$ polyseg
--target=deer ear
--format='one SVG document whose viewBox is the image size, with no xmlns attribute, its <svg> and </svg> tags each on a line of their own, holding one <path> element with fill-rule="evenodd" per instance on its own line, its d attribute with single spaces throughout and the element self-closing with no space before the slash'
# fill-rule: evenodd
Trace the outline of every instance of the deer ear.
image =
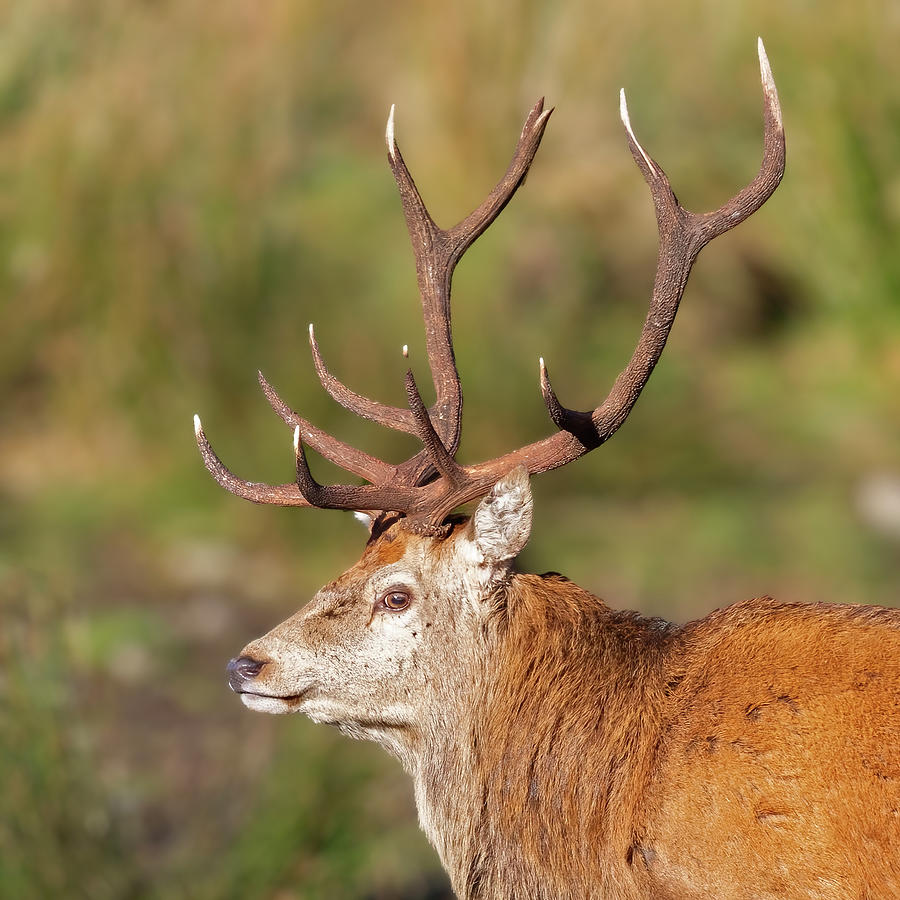
<svg viewBox="0 0 900 900">
<path fill-rule="evenodd" d="M 482 558 L 483 564 L 496 565 L 508 562 L 517 556 L 526 545 L 531 532 L 533 503 L 528 472 L 524 466 L 518 466 L 496 483 L 489 494 L 481 501 L 472 518 L 473 541 Z"/>
</svg>

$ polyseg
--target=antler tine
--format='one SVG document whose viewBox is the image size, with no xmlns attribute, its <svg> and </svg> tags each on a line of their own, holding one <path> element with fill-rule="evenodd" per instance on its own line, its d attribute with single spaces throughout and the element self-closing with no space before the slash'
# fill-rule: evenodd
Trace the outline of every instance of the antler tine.
<svg viewBox="0 0 900 900">
<path fill-rule="evenodd" d="M 764 154 L 759 173 L 751 183 L 716 211 L 695 217 L 696 223 L 705 243 L 727 231 L 759 209 L 772 194 L 779 184 L 784 173 L 786 152 L 781 109 L 776 86 L 762 39 L 759 36 L 757 46 L 764 97 Z"/>
<path fill-rule="evenodd" d="M 590 414 L 571 410 L 563 406 L 558 399 L 551 385 L 548 371 L 542 356 L 539 360 L 541 393 L 551 419 L 558 429 L 580 436 L 583 443 L 587 444 L 592 440 L 593 426 Z"/>
<path fill-rule="evenodd" d="M 450 230 L 449 235 L 454 244 L 457 260 L 496 218 L 508 203 L 520 185 L 524 183 L 541 141 L 553 108 L 544 110 L 544 98 L 540 98 L 529 113 L 524 124 L 511 162 L 506 172 L 482 204 L 468 216 Z"/>
<path fill-rule="evenodd" d="M 309 468 L 301 435 L 301 428 L 296 426 L 293 434 L 297 483 L 295 487 L 308 505 L 321 508 L 361 511 L 380 511 L 387 510 L 404 512 L 415 504 L 416 497 L 414 491 L 407 486 L 365 485 L 322 485 L 314 479 Z"/>
<path fill-rule="evenodd" d="M 245 481 L 234 475 L 221 461 L 205 436 L 199 416 L 195 414 L 194 419 L 195 435 L 205 466 L 218 484 L 233 494 L 256 503 L 284 506 L 313 506 L 303 495 L 296 484 L 270 485 Z"/>
<path fill-rule="evenodd" d="M 321 507 L 324 499 L 324 487 L 313 478 L 310 470 L 302 441 L 300 425 L 294 427 L 293 438 L 295 461 L 296 481 L 301 494 L 312 507 Z"/>
<path fill-rule="evenodd" d="M 327 393 L 341 405 L 350 411 L 364 418 L 390 428 L 415 435 L 417 430 L 410 411 L 377 402 L 356 393 L 339 381 L 327 368 L 319 350 L 314 331 L 314 325 L 309 323 L 309 339 L 315 368 L 320 381 Z"/>
<path fill-rule="evenodd" d="M 453 270 L 465 251 L 501 212 L 525 178 L 539 146 L 551 110 L 544 111 L 542 98 L 530 112 L 526 120 L 508 170 L 481 205 L 453 228 L 445 230 L 438 227 L 429 213 L 402 157 L 394 135 L 394 110 L 392 106 L 386 129 L 388 160 L 397 183 L 413 249 L 425 323 L 426 347 L 436 395 L 431 417 L 445 447 L 452 455 L 458 447 L 461 427 L 462 393 L 453 351 L 450 312 L 450 295 Z"/>
<path fill-rule="evenodd" d="M 417 387 L 412 370 L 406 372 L 406 391 L 411 412 L 417 427 L 417 433 L 425 448 L 428 458 L 440 475 L 453 484 L 457 481 L 462 470 L 443 443 L 433 424 Z"/>
<path fill-rule="evenodd" d="M 258 372 L 258 380 L 265 396 L 274 411 L 292 428 L 300 427 L 305 441 L 324 457 L 347 471 L 375 484 L 388 482 L 394 479 L 398 468 L 347 444 L 319 429 L 297 414 L 283 401 L 261 372 Z"/>
</svg>

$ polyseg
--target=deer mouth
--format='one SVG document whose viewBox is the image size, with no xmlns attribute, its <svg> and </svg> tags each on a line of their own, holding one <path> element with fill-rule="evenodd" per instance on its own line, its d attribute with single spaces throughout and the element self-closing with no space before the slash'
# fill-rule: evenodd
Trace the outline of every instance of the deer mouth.
<svg viewBox="0 0 900 900">
<path fill-rule="evenodd" d="M 286 695 L 269 694 L 259 691 L 250 691 L 244 690 L 237 692 L 245 706 L 256 711 L 275 713 L 286 713 L 298 711 L 303 702 L 308 699 L 315 691 L 315 685 L 309 685 L 297 693 Z"/>
</svg>

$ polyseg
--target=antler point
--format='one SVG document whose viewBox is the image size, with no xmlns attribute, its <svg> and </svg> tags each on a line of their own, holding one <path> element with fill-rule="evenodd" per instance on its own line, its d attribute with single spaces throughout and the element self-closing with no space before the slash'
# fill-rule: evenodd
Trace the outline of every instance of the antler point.
<svg viewBox="0 0 900 900">
<path fill-rule="evenodd" d="M 202 433 L 202 426 L 200 418 L 198 414 L 194 414 L 193 418 L 194 424 L 195 435 L 199 438 Z"/>
<path fill-rule="evenodd" d="M 627 104 L 625 89 L 620 87 L 620 104 L 620 118 L 630 138 L 634 143 L 639 145 L 635 136 L 631 125 L 629 112 Z"/>
<path fill-rule="evenodd" d="M 395 104 L 392 104 L 390 110 L 386 128 L 385 138 L 389 154 L 393 160 L 395 153 L 396 144 L 394 134 L 394 124 Z"/>
<path fill-rule="evenodd" d="M 762 38 L 758 36 L 758 43 L 757 45 L 761 76 L 764 85 L 768 87 L 773 81 L 770 64 L 768 58 Z"/>
<path fill-rule="evenodd" d="M 779 127 L 783 127 L 781 110 L 774 78 L 762 38 L 758 36 L 758 53 L 761 79 L 764 91 L 766 103 L 777 121 Z"/>
<path fill-rule="evenodd" d="M 655 177 L 659 174 L 657 168 L 636 137 L 632 127 L 624 88 L 620 88 L 620 118 L 626 130 L 629 140 L 634 146 L 640 154 L 650 171 L 650 174 Z"/>
</svg>

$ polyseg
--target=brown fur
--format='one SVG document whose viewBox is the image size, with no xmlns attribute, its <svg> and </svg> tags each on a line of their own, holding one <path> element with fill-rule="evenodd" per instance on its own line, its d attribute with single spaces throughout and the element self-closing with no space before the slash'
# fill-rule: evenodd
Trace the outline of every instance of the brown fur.
<svg viewBox="0 0 900 900">
<path fill-rule="evenodd" d="M 460 784 L 447 779 L 460 769 L 450 760 L 432 763 L 434 797 L 453 797 L 454 830 L 468 835 L 467 861 L 453 883 L 465 898 L 717 897 L 876 898 L 900 896 L 900 611 L 834 606 L 791 606 L 767 598 L 743 603 L 682 628 L 610 610 L 594 597 L 560 577 L 514 576 L 492 621 L 493 666 L 469 725 L 473 770 L 464 770 Z"/>
</svg>

